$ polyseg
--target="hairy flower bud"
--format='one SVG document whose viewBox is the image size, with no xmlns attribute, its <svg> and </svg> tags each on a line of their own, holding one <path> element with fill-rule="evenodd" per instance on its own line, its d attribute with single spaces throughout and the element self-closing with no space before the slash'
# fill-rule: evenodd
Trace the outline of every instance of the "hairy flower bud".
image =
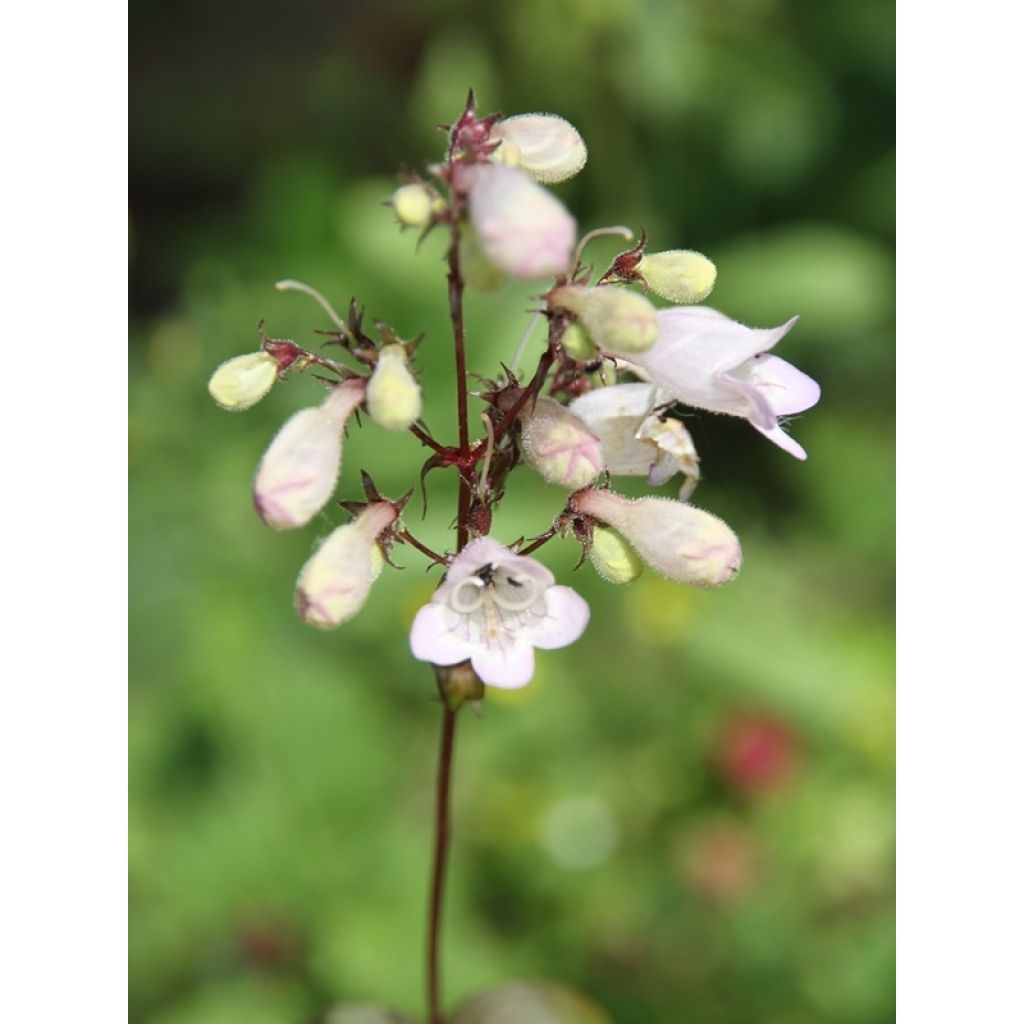
<svg viewBox="0 0 1024 1024">
<path fill-rule="evenodd" d="M 549 483 L 574 490 L 581 488 L 592 482 L 604 468 L 599 439 L 587 428 L 585 423 L 556 401 L 549 398 L 537 398 L 532 410 L 522 415 L 522 448 L 525 461 Z"/>
<path fill-rule="evenodd" d="M 596 571 L 607 581 L 619 585 L 631 583 L 642 573 L 642 562 L 621 536 L 608 527 L 594 526 L 592 533 L 589 558 Z"/>
<path fill-rule="evenodd" d="M 254 503 L 262 519 L 272 528 L 281 530 L 302 527 L 321 510 L 333 494 L 340 470 L 343 432 L 347 418 L 364 399 L 365 385 L 362 379 L 353 379 L 336 386 L 320 406 L 299 410 L 282 426 L 261 460 L 254 482 Z"/>
<path fill-rule="evenodd" d="M 700 302 L 710 294 L 715 283 L 717 273 L 715 265 L 700 252 L 685 250 L 672 250 L 655 253 L 645 253 L 637 264 L 636 271 L 651 290 L 661 297 L 680 304 L 688 304 Z"/>
<path fill-rule="evenodd" d="M 580 362 L 585 362 L 594 358 L 598 351 L 583 326 L 578 322 L 573 322 L 568 325 L 564 331 L 561 338 L 562 347 L 566 354 Z"/>
<path fill-rule="evenodd" d="M 377 363 L 366 390 L 366 403 L 368 412 L 373 421 L 383 428 L 394 431 L 405 430 L 419 418 L 422 407 L 421 387 L 408 366 L 408 353 L 403 345 L 394 343 L 384 345 L 378 355 Z"/>
<path fill-rule="evenodd" d="M 521 281 L 567 272 L 572 259 L 577 223 L 560 202 L 521 170 L 495 165 L 478 165 L 467 169 L 462 184 L 468 185 L 470 220 L 478 235 L 483 252 L 492 264 Z"/>
<path fill-rule="evenodd" d="M 586 163 L 587 149 L 577 130 L 564 118 L 548 114 L 524 114 L 501 120 L 491 129 L 490 140 L 502 142 L 491 158 L 496 162 L 519 167 L 540 183 L 551 184 L 563 181 L 577 174 Z"/>
<path fill-rule="evenodd" d="M 268 394 L 278 377 L 278 361 L 266 350 L 237 356 L 222 363 L 212 375 L 208 385 L 209 393 L 221 408 L 231 411 L 241 411 L 250 408 Z"/>
<path fill-rule="evenodd" d="M 591 288 L 575 285 L 569 285 L 555 289 L 549 296 L 549 303 L 552 307 L 564 309 L 574 314 L 586 330 L 590 338 L 599 348 L 626 354 L 643 352 L 655 345 L 659 336 L 657 313 L 652 304 L 639 294 L 617 286 L 604 286 Z"/>
<path fill-rule="evenodd" d="M 732 579 L 739 570 L 742 559 L 740 544 L 735 534 L 722 520 L 693 506 L 669 499 L 650 497 L 633 500 L 607 490 L 589 489 L 574 496 L 573 500 L 576 510 L 613 527 L 621 533 L 640 556 L 654 569 L 671 580 L 708 588 L 720 586 Z"/>
<path fill-rule="evenodd" d="M 379 534 L 394 522 L 398 514 L 391 502 L 375 502 L 367 506 L 355 520 L 334 530 L 305 564 L 298 578 L 295 596 L 296 608 L 301 618 L 309 624 L 322 629 L 332 629 L 353 617 L 363 606 L 372 584 L 379 575 L 383 565 L 383 557 L 376 541 Z"/>
<path fill-rule="evenodd" d="M 405 185 L 396 190 L 392 196 L 390 202 L 397 219 L 403 226 L 414 227 L 425 227 L 430 221 L 433 210 L 434 196 L 430 189 L 421 184 L 414 183 Z"/>
</svg>

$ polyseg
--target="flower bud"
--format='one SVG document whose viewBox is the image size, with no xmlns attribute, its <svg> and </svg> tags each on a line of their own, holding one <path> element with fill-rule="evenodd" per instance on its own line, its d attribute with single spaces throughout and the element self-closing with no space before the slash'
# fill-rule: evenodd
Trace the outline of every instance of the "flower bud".
<svg viewBox="0 0 1024 1024">
<path fill-rule="evenodd" d="M 642 572 L 642 563 L 638 557 L 618 533 L 608 527 L 594 526 L 592 533 L 589 557 L 596 571 L 606 580 L 615 584 L 627 584 L 634 581 Z"/>
<path fill-rule="evenodd" d="M 493 265 L 521 281 L 567 272 L 572 260 L 577 223 L 559 201 L 519 169 L 494 165 L 479 165 L 469 169 L 463 180 L 469 185 L 469 214 L 484 253 Z"/>
<path fill-rule="evenodd" d="M 574 490 L 581 488 L 592 482 L 603 470 L 604 464 L 598 439 L 581 420 L 556 401 L 549 398 L 537 398 L 532 411 L 522 415 L 522 448 L 525 461 L 549 483 Z"/>
<path fill-rule="evenodd" d="M 573 497 L 576 510 L 616 528 L 635 550 L 652 568 L 673 581 L 704 587 L 718 587 L 730 581 L 739 570 L 742 559 L 740 544 L 734 532 L 720 519 L 693 506 L 669 499 L 650 497 L 633 500 L 607 490 L 589 489 Z"/>
<path fill-rule="evenodd" d="M 238 356 L 223 362 L 211 376 L 208 386 L 210 394 L 221 408 L 231 411 L 241 411 L 252 407 L 270 391 L 278 376 L 278 361 L 266 350 Z"/>
<path fill-rule="evenodd" d="M 641 276 L 649 288 L 661 297 L 680 304 L 690 304 L 700 302 L 710 294 L 715 283 L 717 273 L 715 265 L 701 253 L 687 250 L 673 250 L 643 255 L 636 267 L 636 273 Z"/>
<path fill-rule="evenodd" d="M 254 503 L 262 519 L 272 528 L 280 530 L 301 527 L 310 521 L 324 506 L 333 494 L 340 470 L 343 432 L 347 418 L 364 399 L 365 385 L 361 379 L 353 379 L 336 386 L 320 406 L 299 410 L 281 428 L 261 460 L 254 482 Z"/>
<path fill-rule="evenodd" d="M 398 514 L 390 502 L 371 503 L 352 523 L 336 528 L 305 564 L 298 578 L 295 596 L 296 610 L 306 623 L 322 629 L 332 629 L 353 617 L 363 606 L 372 584 L 380 574 L 384 560 L 376 541 L 379 534 L 393 523 Z"/>
<path fill-rule="evenodd" d="M 592 341 L 601 349 L 627 354 L 643 352 L 654 346 L 659 336 L 659 327 L 656 310 L 650 302 L 637 293 L 616 286 L 605 286 L 590 288 L 574 285 L 559 287 L 549 295 L 549 305 L 564 309 L 574 314 L 586 330 Z"/>
<path fill-rule="evenodd" d="M 430 221 L 433 208 L 434 197 L 430 189 L 423 185 L 414 183 L 405 185 L 396 190 L 390 201 L 396 217 L 403 226 L 414 227 L 425 227 Z"/>
<path fill-rule="evenodd" d="M 397 431 L 406 429 L 418 419 L 422 408 L 421 389 L 417 380 L 408 367 L 408 353 L 403 345 L 394 343 L 384 345 L 379 352 L 376 365 L 366 390 L 366 403 L 369 414 L 375 423 L 388 430 Z"/>
<path fill-rule="evenodd" d="M 597 353 L 596 348 L 586 331 L 580 323 L 574 321 L 567 326 L 562 335 L 561 342 L 563 350 L 572 358 L 580 362 L 585 362 L 594 358 Z"/>
<path fill-rule="evenodd" d="M 586 163 L 587 149 L 577 130 L 564 118 L 547 114 L 527 114 L 512 117 L 498 122 L 491 130 L 490 140 L 502 142 L 491 158 L 497 162 L 520 167 L 540 183 L 553 184 L 567 179 L 578 173 Z"/>
<path fill-rule="evenodd" d="M 463 279 L 467 287 L 479 293 L 490 293 L 500 288 L 505 280 L 505 273 L 489 261 L 483 250 L 478 236 L 471 224 L 466 224 L 460 233 L 459 244 L 459 264 Z"/>
</svg>

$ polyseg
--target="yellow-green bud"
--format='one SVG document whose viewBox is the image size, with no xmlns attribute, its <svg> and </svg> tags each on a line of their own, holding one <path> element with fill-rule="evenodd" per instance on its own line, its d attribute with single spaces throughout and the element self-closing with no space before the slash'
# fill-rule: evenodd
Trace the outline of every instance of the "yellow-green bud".
<svg viewBox="0 0 1024 1024">
<path fill-rule="evenodd" d="M 396 343 L 384 345 L 378 354 L 377 362 L 367 387 L 366 398 L 367 409 L 373 421 L 383 428 L 394 431 L 405 430 L 419 418 L 422 407 L 421 387 L 408 366 L 408 356 L 404 346 Z"/>
<path fill-rule="evenodd" d="M 420 184 L 409 184 L 398 188 L 391 198 L 391 204 L 397 219 L 403 226 L 414 227 L 424 227 L 430 222 L 433 209 L 434 198 L 430 189 Z"/>
<path fill-rule="evenodd" d="M 673 250 L 643 255 L 635 270 L 654 293 L 677 304 L 690 304 L 700 302 L 710 294 L 716 281 L 716 266 L 700 252 L 685 250 Z"/>
<path fill-rule="evenodd" d="M 490 293 L 500 288 L 504 282 L 505 273 L 488 260 L 482 248 L 476 232 L 469 223 L 463 225 L 459 242 L 459 257 L 461 273 L 466 286 L 472 290 L 481 293 Z"/>
<path fill-rule="evenodd" d="M 564 351 L 572 358 L 581 362 L 591 361 L 597 353 L 597 349 L 581 324 L 573 321 L 565 330 L 562 335 L 561 342 Z"/>
<path fill-rule="evenodd" d="M 606 286 L 590 288 L 574 285 L 559 287 L 549 296 L 550 305 L 573 313 L 586 330 L 593 343 L 603 350 L 626 355 L 648 351 L 659 339 L 659 325 L 656 311 L 653 305 L 641 295 L 620 287 Z"/>
<path fill-rule="evenodd" d="M 607 527 L 595 526 L 593 530 L 589 558 L 595 569 L 605 580 L 618 585 L 631 583 L 642 573 L 643 567 L 641 560 L 618 533 Z"/>
<path fill-rule="evenodd" d="M 562 405 L 550 398 L 538 398 L 531 411 L 522 415 L 522 448 L 525 461 L 549 483 L 574 490 L 581 488 L 592 482 L 603 470 L 604 464 L 599 441 L 582 420 L 570 412 Z"/>
<path fill-rule="evenodd" d="M 229 411 L 241 411 L 250 408 L 264 397 L 271 389 L 278 376 L 278 364 L 274 357 L 264 350 L 235 357 L 222 363 L 211 377 L 208 386 L 209 392 L 218 405 Z"/>
</svg>

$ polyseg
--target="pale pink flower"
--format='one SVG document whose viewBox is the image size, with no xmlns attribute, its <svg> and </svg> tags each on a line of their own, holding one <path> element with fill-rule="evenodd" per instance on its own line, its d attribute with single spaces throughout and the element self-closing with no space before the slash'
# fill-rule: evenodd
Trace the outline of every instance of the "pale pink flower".
<svg viewBox="0 0 1024 1024">
<path fill-rule="evenodd" d="M 535 559 L 517 555 L 487 536 L 471 541 L 451 563 L 445 579 L 428 604 L 418 611 L 411 630 L 411 647 L 415 658 L 438 665 L 453 665 L 468 659 L 483 683 L 501 688 L 519 688 L 529 682 L 534 673 L 534 647 L 551 650 L 569 645 L 580 637 L 589 620 L 589 607 L 583 599 L 569 587 L 556 585 L 552 573 Z"/>
<path fill-rule="evenodd" d="M 767 354 L 794 326 L 797 316 L 778 327 L 767 329 L 750 328 L 706 307 L 676 307 L 658 312 L 660 338 L 650 350 L 614 352 L 638 367 L 647 378 L 674 399 L 691 406 L 745 418 L 768 439 L 799 459 L 806 459 L 806 451 L 781 428 L 778 418 L 802 412 L 815 404 L 820 396 L 820 387 L 813 379 L 782 359 Z"/>
<path fill-rule="evenodd" d="M 500 145 L 492 157 L 493 162 L 521 168 L 537 181 L 547 184 L 557 183 L 572 177 L 582 169 L 587 160 L 587 149 L 579 133 L 572 124 L 557 115 L 545 114 L 525 114 L 511 117 L 498 122 L 491 130 L 489 141 L 501 141 Z"/>
<path fill-rule="evenodd" d="M 475 165 L 464 169 L 460 177 L 460 187 L 468 187 L 470 220 L 485 256 L 493 265 L 520 280 L 563 274 L 570 268 L 575 243 L 576 223 L 563 204 L 522 170 L 498 165 Z"/>
</svg>

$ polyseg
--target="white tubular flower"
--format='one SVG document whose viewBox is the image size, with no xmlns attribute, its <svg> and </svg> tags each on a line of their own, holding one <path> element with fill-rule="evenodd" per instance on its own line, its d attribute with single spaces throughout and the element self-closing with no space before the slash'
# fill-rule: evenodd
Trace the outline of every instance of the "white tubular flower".
<svg viewBox="0 0 1024 1024">
<path fill-rule="evenodd" d="M 496 163 L 519 167 L 540 183 L 554 184 L 571 178 L 583 168 L 587 159 L 587 149 L 578 131 L 565 119 L 551 114 L 523 114 L 500 121 L 491 129 L 490 140 L 502 142 L 491 158 Z"/>
<path fill-rule="evenodd" d="M 815 405 L 820 396 L 820 386 L 810 377 L 783 360 L 767 354 L 795 325 L 797 316 L 777 328 L 751 329 L 707 307 L 678 307 L 658 312 L 661 336 L 657 345 L 645 353 L 621 350 L 624 357 L 637 366 L 650 381 L 678 401 L 691 406 L 745 418 L 768 439 L 799 459 L 806 459 L 806 451 L 779 426 L 779 417 L 799 413 Z"/>
<path fill-rule="evenodd" d="M 607 490 L 589 489 L 574 495 L 573 500 L 576 510 L 617 529 L 646 563 L 670 580 L 707 588 L 718 587 L 730 581 L 739 570 L 742 560 L 740 544 L 735 534 L 722 520 L 693 506 L 669 499 L 654 497 L 631 499 Z"/>
<path fill-rule="evenodd" d="M 633 581 L 641 575 L 643 567 L 640 559 L 618 533 L 608 527 L 594 526 L 588 556 L 595 569 L 605 580 L 618 585 L 624 585 Z"/>
<path fill-rule="evenodd" d="M 681 471 L 685 476 L 679 500 L 691 495 L 699 480 L 699 460 L 689 432 L 677 419 L 662 419 L 653 412 L 659 401 L 658 388 L 646 383 L 628 383 L 597 389 L 583 394 L 570 403 L 569 410 L 581 419 L 599 439 L 606 470 L 614 476 L 646 476 L 649 484 L 659 486 Z"/>
<path fill-rule="evenodd" d="M 381 532 L 395 521 L 397 513 L 391 502 L 370 503 L 352 522 L 335 529 L 305 564 L 298 578 L 295 595 L 296 610 L 304 621 L 320 629 L 333 629 L 350 619 L 361 609 L 367 598 L 372 584 L 380 574 L 384 560 L 376 541 Z"/>
<path fill-rule="evenodd" d="M 599 440 L 581 419 L 555 400 L 541 397 L 537 399 L 531 411 L 525 412 L 522 417 L 522 449 L 525 461 L 550 484 L 576 490 L 592 482 L 605 469 Z"/>
<path fill-rule="evenodd" d="M 469 184 L 469 215 L 484 254 L 493 265 L 520 280 L 563 274 L 571 265 L 577 223 L 560 202 L 521 170 L 497 165 L 476 165 L 467 169 L 462 181 Z"/>
<path fill-rule="evenodd" d="M 283 530 L 304 526 L 322 509 L 334 492 L 340 471 L 343 432 L 347 418 L 365 398 L 365 381 L 353 378 L 336 386 L 320 406 L 299 410 L 282 426 L 261 460 L 254 482 L 254 503 L 262 519 L 274 529 Z"/>
<path fill-rule="evenodd" d="M 422 407 L 421 387 L 408 367 L 408 354 L 403 344 L 385 344 L 379 351 L 376 365 L 366 390 L 366 403 L 369 414 L 375 423 L 388 430 L 397 431 L 405 430 L 419 418 Z"/>
<path fill-rule="evenodd" d="M 444 666 L 468 660 L 483 683 L 501 688 L 519 688 L 529 682 L 534 673 L 534 648 L 553 649 L 567 646 L 579 638 L 589 621 L 589 605 L 569 587 L 554 585 L 554 576 L 541 564 L 530 557 L 518 556 L 489 537 L 481 537 L 469 543 L 452 562 L 445 579 L 429 603 L 418 611 L 411 630 L 411 651 L 417 659 Z"/>
<path fill-rule="evenodd" d="M 659 339 L 658 313 L 649 301 L 639 294 L 617 286 L 605 286 L 589 288 L 577 285 L 567 285 L 556 289 L 548 296 L 549 306 L 567 310 L 575 315 L 594 344 L 605 351 L 627 355 L 648 351 Z"/>
<path fill-rule="evenodd" d="M 209 393 L 221 408 L 231 411 L 242 411 L 250 408 L 267 395 L 278 378 L 278 361 L 266 350 L 237 356 L 222 363 L 212 375 L 208 385 Z"/>
<path fill-rule="evenodd" d="M 643 255 L 636 267 L 636 273 L 641 276 L 651 291 L 664 298 L 679 304 L 688 304 L 702 301 L 711 293 L 718 273 L 715 266 L 706 256 L 698 252 L 687 250 L 671 250 Z"/>
</svg>

